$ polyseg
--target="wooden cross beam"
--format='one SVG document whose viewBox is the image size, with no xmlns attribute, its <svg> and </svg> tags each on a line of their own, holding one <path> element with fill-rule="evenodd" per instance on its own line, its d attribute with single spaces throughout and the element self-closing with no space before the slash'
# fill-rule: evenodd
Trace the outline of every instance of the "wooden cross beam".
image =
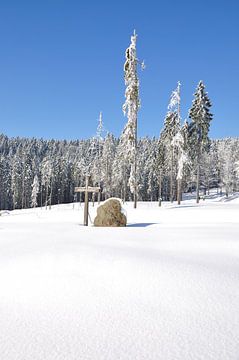
<svg viewBox="0 0 239 360">
<path fill-rule="evenodd" d="M 100 192 L 100 187 L 94 187 L 88 186 L 89 180 L 89 176 L 86 176 L 86 183 L 85 187 L 75 187 L 75 192 L 84 192 L 85 194 L 84 212 L 84 225 L 87 226 L 88 226 L 88 222 L 89 208 L 89 202 L 88 195 L 89 193 L 93 193 Z"/>
</svg>

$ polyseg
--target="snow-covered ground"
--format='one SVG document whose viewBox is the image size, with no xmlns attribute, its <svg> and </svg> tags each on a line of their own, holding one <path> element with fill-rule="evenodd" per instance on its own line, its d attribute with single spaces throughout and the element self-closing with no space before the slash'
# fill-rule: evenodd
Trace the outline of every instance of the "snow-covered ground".
<svg viewBox="0 0 239 360">
<path fill-rule="evenodd" d="M 158 360 L 239 360 L 239 199 L 235 196 L 228 201 L 215 195 L 197 205 L 189 196 L 180 206 L 165 203 L 160 209 L 156 203 L 140 203 L 136 211 L 130 202 L 125 205 L 129 225 L 125 228 L 98 228 L 82 226 L 83 208 L 77 204 L 54 206 L 51 210 L 31 209 L 3 213 L 0 217 L 0 360 L 7 360 Z M 90 212 L 93 219 L 96 209 L 90 204 Z"/>
</svg>

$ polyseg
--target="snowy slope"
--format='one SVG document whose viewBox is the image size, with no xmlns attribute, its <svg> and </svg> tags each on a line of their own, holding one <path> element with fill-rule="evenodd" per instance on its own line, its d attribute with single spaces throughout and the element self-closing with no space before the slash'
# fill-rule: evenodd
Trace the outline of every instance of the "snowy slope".
<svg viewBox="0 0 239 360">
<path fill-rule="evenodd" d="M 213 196 L 197 205 L 189 198 L 179 207 L 175 204 L 165 204 L 160 208 L 154 203 L 140 203 L 136 211 L 130 203 L 125 206 L 130 224 L 125 228 L 98 228 L 82 226 L 83 208 L 76 204 L 74 210 L 72 204 L 56 206 L 49 210 L 23 210 L 2 214 L 0 223 L 0 360 L 112 360 L 116 359 L 129 360 L 190 360 L 239 360 L 239 203 L 237 198 L 230 201 Z M 90 206 L 90 212 L 93 219 L 96 209 Z"/>
</svg>

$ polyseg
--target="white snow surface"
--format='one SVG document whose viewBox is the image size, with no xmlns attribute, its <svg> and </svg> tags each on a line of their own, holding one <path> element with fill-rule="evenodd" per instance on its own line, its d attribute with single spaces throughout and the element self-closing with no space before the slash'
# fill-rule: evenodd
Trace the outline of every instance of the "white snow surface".
<svg viewBox="0 0 239 360">
<path fill-rule="evenodd" d="M 239 202 L 237 196 L 227 199 L 214 195 L 197 205 L 188 195 L 181 205 L 164 203 L 160 209 L 156 203 L 140 203 L 135 211 L 131 202 L 124 205 L 128 218 L 128 226 L 124 228 L 98 228 L 82 226 L 83 216 L 83 204 L 53 206 L 51 210 L 32 209 L 3 212 L 0 218 L 0 360 L 133 360 L 239 360 Z M 91 218 L 96 212 L 96 207 L 90 206 Z"/>
</svg>

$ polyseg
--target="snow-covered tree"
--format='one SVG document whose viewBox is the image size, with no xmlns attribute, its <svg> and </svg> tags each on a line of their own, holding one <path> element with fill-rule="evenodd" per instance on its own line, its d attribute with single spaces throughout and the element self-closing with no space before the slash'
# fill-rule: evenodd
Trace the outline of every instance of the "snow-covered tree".
<svg viewBox="0 0 239 360">
<path fill-rule="evenodd" d="M 37 199 L 39 191 L 39 180 L 37 175 L 35 175 L 34 178 L 32 186 L 31 201 L 31 207 L 37 207 L 38 204 Z"/>
<path fill-rule="evenodd" d="M 162 190 L 163 174 L 167 173 L 166 172 L 165 167 L 166 169 L 166 147 L 163 139 L 160 136 L 158 143 L 158 149 L 155 164 L 156 162 L 156 169 L 158 181 L 158 202 L 159 206 L 161 206 L 162 198 Z"/>
<path fill-rule="evenodd" d="M 171 203 L 175 197 L 175 180 L 176 176 L 175 172 L 177 161 L 177 157 L 175 151 L 175 146 L 173 142 L 174 137 L 179 133 L 180 129 L 180 82 L 178 82 L 178 86 L 172 93 L 169 104 L 168 108 L 168 112 L 165 118 L 164 123 L 164 127 L 160 135 L 160 141 L 163 142 L 166 152 L 167 159 L 166 160 L 167 166 L 167 170 L 169 181 L 169 196 Z"/>
<path fill-rule="evenodd" d="M 189 139 L 190 143 L 192 160 L 196 161 L 196 202 L 199 203 L 200 170 L 201 159 L 203 151 L 207 150 L 209 143 L 208 132 L 209 134 L 210 123 L 212 119 L 212 115 L 210 112 L 211 103 L 208 96 L 204 85 L 202 81 L 200 81 L 197 87 L 194 100 L 191 108 L 189 112 L 189 116 L 192 122 L 189 125 Z"/>
<path fill-rule="evenodd" d="M 103 140 L 103 136 L 104 128 L 103 121 L 102 112 L 100 112 L 99 119 L 98 119 L 97 134 L 96 132 L 97 139 L 102 140 Z"/>
<path fill-rule="evenodd" d="M 172 145 L 177 151 L 177 178 L 176 176 L 177 182 L 177 201 L 180 206 L 181 200 L 181 185 L 183 177 L 183 172 L 185 163 L 188 161 L 188 157 L 186 152 L 185 149 L 184 138 L 182 129 L 180 129 L 180 130 L 175 136 L 172 141 Z"/>
<path fill-rule="evenodd" d="M 137 57 L 136 48 L 136 44 L 137 36 L 135 30 L 134 33 L 131 37 L 131 42 L 130 46 L 126 49 L 125 56 L 126 60 L 124 66 L 124 75 L 126 88 L 125 93 L 125 102 L 123 106 L 123 111 L 126 116 L 127 114 L 128 121 L 124 129 L 123 134 L 123 141 L 126 147 L 125 150 L 127 154 L 127 157 L 131 165 L 129 181 L 130 190 L 134 195 L 134 207 L 137 208 L 137 118 L 138 110 L 140 106 L 139 93 L 139 83 L 137 71 L 138 66 L 139 62 Z"/>
<path fill-rule="evenodd" d="M 121 136 L 118 142 L 118 144 L 115 151 L 115 155 L 112 168 L 112 178 L 113 190 L 114 196 L 119 197 L 125 202 L 126 201 L 127 193 L 127 188 L 128 168 L 128 164 L 125 149 L 124 139 Z"/>
<path fill-rule="evenodd" d="M 108 133 L 104 141 L 103 146 L 101 162 L 102 169 L 101 169 L 103 185 L 103 193 L 105 198 L 112 196 L 113 190 L 112 178 L 113 172 L 113 165 L 115 154 L 115 139 L 113 135 Z"/>
<path fill-rule="evenodd" d="M 237 175 L 237 165 L 239 157 L 237 151 L 238 151 L 234 146 L 234 141 L 230 138 L 228 138 L 223 141 L 221 141 L 217 144 L 219 156 L 220 176 L 221 182 L 221 186 L 223 186 L 225 190 L 226 197 L 228 197 L 230 193 L 231 193 L 236 190 L 236 184 L 235 186 Z"/>
<path fill-rule="evenodd" d="M 48 204 L 50 209 L 52 202 L 52 190 L 53 186 L 52 182 L 53 178 L 53 172 L 54 170 L 52 160 L 48 157 L 47 157 L 43 159 L 41 166 L 41 175 L 42 173 L 41 183 L 44 188 L 45 192 L 45 208 L 47 209 Z"/>
</svg>

